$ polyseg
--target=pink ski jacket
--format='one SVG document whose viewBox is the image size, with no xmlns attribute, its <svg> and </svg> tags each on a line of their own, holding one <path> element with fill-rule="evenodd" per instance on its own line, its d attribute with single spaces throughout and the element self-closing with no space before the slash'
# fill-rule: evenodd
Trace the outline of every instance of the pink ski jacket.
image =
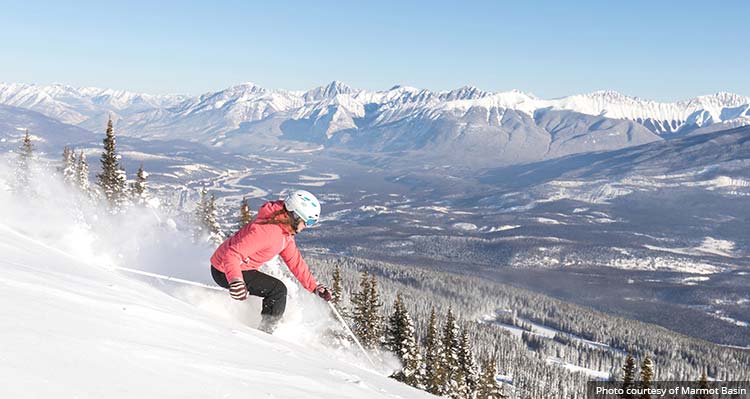
<svg viewBox="0 0 750 399">
<path fill-rule="evenodd" d="M 306 290 L 313 292 L 317 284 L 306 263 L 302 258 L 296 245 L 294 237 L 286 226 L 275 224 L 263 224 L 259 223 L 269 219 L 274 212 L 281 210 L 284 206 L 283 200 L 265 203 L 259 210 L 256 218 L 219 246 L 211 257 L 211 264 L 218 270 L 224 272 L 228 282 L 238 278 L 243 279 L 242 270 L 255 270 L 278 254 Z"/>
</svg>

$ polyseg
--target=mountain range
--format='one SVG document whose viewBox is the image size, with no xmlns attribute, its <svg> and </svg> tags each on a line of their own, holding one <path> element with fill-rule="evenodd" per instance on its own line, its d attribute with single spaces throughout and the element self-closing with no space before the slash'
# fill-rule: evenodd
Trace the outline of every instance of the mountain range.
<svg viewBox="0 0 750 399">
<path fill-rule="evenodd" d="M 436 91 L 398 86 L 380 91 L 354 89 L 340 82 L 335 82 L 307 91 L 269 90 L 248 82 L 198 96 L 141 94 L 118 90 L 59 85 L 0 84 L 0 104 L 33 111 L 61 122 L 94 132 L 101 132 L 110 116 L 114 119 L 119 134 L 138 138 L 194 141 L 236 152 L 251 146 L 260 149 L 317 150 L 327 148 L 365 154 L 379 153 L 428 160 L 450 160 L 463 165 L 489 167 L 531 162 L 588 152 L 614 150 L 667 139 L 750 124 L 750 98 L 723 92 L 672 103 L 662 103 L 623 95 L 613 91 L 602 91 L 548 100 L 519 91 L 493 93 L 469 86 L 447 91 Z"/>
</svg>

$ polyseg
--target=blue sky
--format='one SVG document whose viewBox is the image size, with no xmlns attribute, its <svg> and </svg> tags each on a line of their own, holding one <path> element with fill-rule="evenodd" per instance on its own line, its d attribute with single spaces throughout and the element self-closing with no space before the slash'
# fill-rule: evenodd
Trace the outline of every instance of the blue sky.
<svg viewBox="0 0 750 399">
<path fill-rule="evenodd" d="M 81 86 L 98 86 L 145 92 L 200 94 L 249 80 L 267 88 L 308 89 L 337 79 L 357 88 L 385 89 L 398 84 L 443 91 L 469 84 L 491 91 L 517 89 L 550 98 L 602 89 L 613 89 L 632 96 L 668 101 L 726 90 L 750 96 L 750 44 L 747 33 L 750 1 L 724 1 L 713 4 L 688 1 L 453 1 L 267 1 L 263 2 L 237 1 L 197 2 L 180 1 L 0 2 L 0 81 L 46 84 L 55 82 Z"/>
</svg>

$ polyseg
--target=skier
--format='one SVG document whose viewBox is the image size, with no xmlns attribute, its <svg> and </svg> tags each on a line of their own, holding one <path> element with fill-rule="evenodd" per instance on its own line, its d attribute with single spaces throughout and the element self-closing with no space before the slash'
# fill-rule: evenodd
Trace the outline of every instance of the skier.
<svg viewBox="0 0 750 399">
<path fill-rule="evenodd" d="M 283 282 L 258 270 L 262 265 L 278 254 L 306 290 L 316 294 L 326 301 L 331 301 L 331 292 L 326 286 L 317 283 L 299 252 L 294 239 L 295 234 L 316 223 L 320 214 L 320 203 L 314 195 L 304 190 L 296 190 L 287 195 L 284 200 L 266 202 L 259 210 L 256 218 L 219 246 L 211 257 L 211 269 L 212 277 L 219 286 L 229 289 L 229 293 L 233 299 L 244 301 L 250 295 L 263 297 L 260 329 L 271 334 L 285 311 L 287 290 Z"/>
</svg>

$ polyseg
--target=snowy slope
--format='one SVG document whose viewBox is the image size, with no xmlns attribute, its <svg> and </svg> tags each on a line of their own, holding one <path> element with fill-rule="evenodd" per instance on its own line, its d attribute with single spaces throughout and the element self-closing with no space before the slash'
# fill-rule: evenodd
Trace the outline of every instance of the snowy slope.
<svg viewBox="0 0 750 399">
<path fill-rule="evenodd" d="M 5 384 L 0 390 L 3 397 L 22 398 L 52 397 L 111 398 L 154 397 L 171 398 L 239 397 L 308 398 L 413 398 L 431 396 L 384 377 L 339 361 L 325 353 L 304 348 L 246 327 L 237 321 L 216 316 L 198 309 L 159 290 L 114 272 L 72 259 L 51 248 L 18 236 L 3 225 L 0 229 L 0 285 L 2 292 L 0 303 L 0 334 L 3 344 L 0 350 L 0 374 L 15 384 Z"/>
<path fill-rule="evenodd" d="M 94 140 L 98 141 L 99 137 L 91 132 L 77 126 L 62 123 L 55 119 L 45 116 L 40 113 L 23 108 L 0 105 L 0 148 L 7 150 L 15 150 L 25 133 L 25 129 L 29 129 L 34 141 L 35 149 L 56 154 L 66 145 Z"/>
<path fill-rule="evenodd" d="M 123 90 L 104 89 L 91 87 L 75 88 L 67 85 L 57 84 L 43 86 L 30 84 L 6 83 L 0 82 L 0 104 L 29 109 L 68 124 L 78 125 L 86 129 L 99 130 L 109 116 L 118 118 L 145 111 L 175 106 L 188 97 L 180 95 L 155 95 L 131 92 Z"/>
<path fill-rule="evenodd" d="M 121 266 L 157 271 L 208 283 L 207 261 L 211 247 L 193 241 L 156 208 L 133 209 L 126 215 L 110 216 L 77 197 L 47 170 L 39 170 L 29 189 L 36 193 L 32 203 L 7 191 L 12 181 L 12 171 L 0 166 L 0 343 L 0 374 L 7 383 L 0 386 L 0 397 L 17 399 L 46 397 L 79 398 L 416 398 L 431 396 L 364 368 L 365 361 L 347 349 L 329 349 L 320 337 L 321 326 L 336 325 L 322 300 L 300 289 L 297 283 L 285 279 L 291 297 L 285 321 L 273 337 L 247 326 L 256 323 L 260 307 L 257 298 L 241 303 L 232 300 L 225 291 L 188 286 L 178 287 L 134 279 L 132 274 L 119 271 Z"/>
<path fill-rule="evenodd" d="M 687 100 L 671 103 L 663 103 L 626 96 L 614 91 L 598 91 L 593 93 L 581 95 L 576 95 L 548 102 L 552 108 L 570 110 L 590 115 L 599 115 L 617 119 L 627 119 L 637 121 L 657 133 L 675 133 L 685 128 L 699 128 L 716 123 L 720 124 L 738 119 L 750 125 L 750 98 L 731 93 L 721 92 L 711 95 L 706 95 Z"/>
</svg>

